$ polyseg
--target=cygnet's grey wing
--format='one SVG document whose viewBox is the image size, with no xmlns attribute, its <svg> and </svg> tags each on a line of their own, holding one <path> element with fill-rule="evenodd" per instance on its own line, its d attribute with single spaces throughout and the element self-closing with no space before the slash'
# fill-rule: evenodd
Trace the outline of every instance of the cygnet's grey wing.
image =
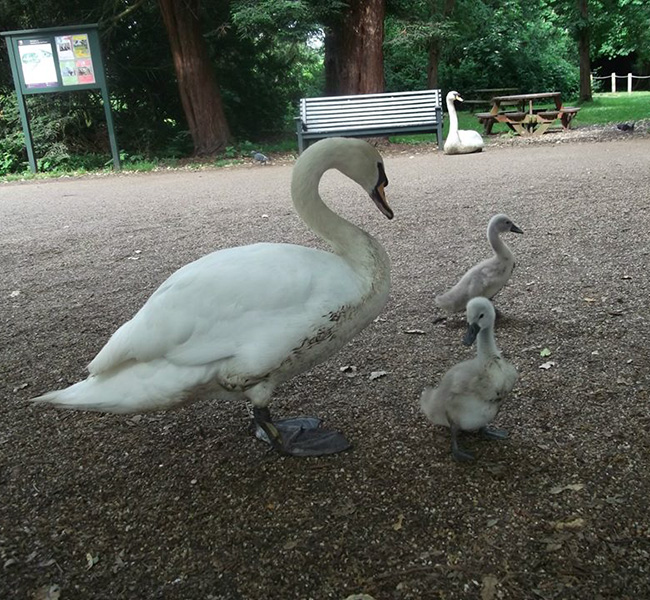
<svg viewBox="0 0 650 600">
<path fill-rule="evenodd" d="M 467 302 L 476 296 L 485 296 L 489 298 L 497 293 L 503 285 L 494 283 L 502 281 L 507 271 L 502 264 L 493 257 L 485 260 L 468 270 L 454 287 L 444 294 L 437 297 L 436 302 L 440 307 L 449 312 L 459 312 L 465 310 Z"/>
<path fill-rule="evenodd" d="M 459 363 L 451 368 L 444 374 L 437 387 L 426 387 L 421 395 L 420 400 L 421 409 L 430 420 L 437 425 L 449 426 L 447 413 L 450 407 L 456 407 L 461 402 L 460 398 L 465 394 L 468 381 L 474 379 L 475 359 Z"/>
</svg>

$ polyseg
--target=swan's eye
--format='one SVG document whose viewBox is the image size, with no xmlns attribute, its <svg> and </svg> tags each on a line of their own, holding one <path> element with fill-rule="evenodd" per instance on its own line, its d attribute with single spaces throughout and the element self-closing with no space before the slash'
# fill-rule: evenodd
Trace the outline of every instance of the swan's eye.
<svg viewBox="0 0 650 600">
<path fill-rule="evenodd" d="M 482 312 L 479 316 L 479 320 L 480 319 L 484 318 L 484 314 Z"/>
</svg>

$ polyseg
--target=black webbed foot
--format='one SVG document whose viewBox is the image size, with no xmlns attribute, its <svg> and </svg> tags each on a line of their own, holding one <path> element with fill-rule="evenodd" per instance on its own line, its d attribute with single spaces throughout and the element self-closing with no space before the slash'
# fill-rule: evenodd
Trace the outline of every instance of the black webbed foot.
<svg viewBox="0 0 650 600">
<path fill-rule="evenodd" d="M 458 435 L 460 431 L 459 427 L 453 423 L 450 425 L 451 439 L 451 449 L 453 458 L 457 461 L 462 462 L 467 462 L 475 460 L 474 455 L 460 448 L 458 444 Z"/>
<path fill-rule="evenodd" d="M 259 409 L 254 408 L 254 421 L 256 425 L 256 437 L 272 445 L 278 453 L 296 456 L 319 456 L 341 452 L 350 448 L 351 444 L 340 432 L 321 428 L 322 420 L 315 417 L 302 417 L 282 419 L 277 421 L 272 421 L 268 408 Z"/>
<path fill-rule="evenodd" d="M 503 440 L 508 438 L 509 434 L 507 430 L 503 429 L 495 428 L 484 427 L 479 429 L 479 433 L 486 439 L 493 440 Z"/>
</svg>

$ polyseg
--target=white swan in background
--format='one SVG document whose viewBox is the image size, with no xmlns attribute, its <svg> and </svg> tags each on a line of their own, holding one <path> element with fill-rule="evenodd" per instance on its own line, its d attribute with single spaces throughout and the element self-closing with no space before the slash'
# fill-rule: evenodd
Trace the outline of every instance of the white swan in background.
<svg viewBox="0 0 650 600">
<path fill-rule="evenodd" d="M 479 296 L 484 296 L 491 299 L 505 286 L 511 275 L 515 265 L 514 257 L 510 249 L 501 239 L 499 234 L 507 231 L 523 234 L 522 230 L 505 214 L 497 214 L 490 219 L 487 229 L 487 238 L 494 251 L 494 256 L 481 262 L 470 269 L 465 274 L 455 286 L 447 292 L 436 297 L 435 302 L 440 308 L 451 314 L 464 310 L 470 299 Z"/>
<path fill-rule="evenodd" d="M 457 364 L 445 373 L 437 388 L 428 387 L 421 393 L 420 404 L 423 412 L 434 424 L 450 427 L 452 455 L 455 459 L 462 461 L 473 460 L 473 455 L 459 448 L 457 439 L 459 431 L 471 431 L 478 430 L 486 437 L 493 439 L 504 439 L 509 434 L 504 430 L 487 428 L 488 424 L 495 418 L 505 397 L 510 393 L 518 378 L 518 373 L 514 366 L 503 359 L 496 345 L 494 334 L 495 311 L 490 301 L 482 296 L 469 301 L 467 308 L 468 331 L 462 343 L 470 346 L 477 338 L 477 354 L 475 358 Z"/>
<path fill-rule="evenodd" d="M 463 101 L 458 92 L 454 91 L 450 91 L 446 97 L 446 101 L 449 117 L 449 131 L 443 149 L 446 154 L 462 154 L 482 151 L 484 144 L 482 137 L 477 131 L 471 130 L 458 130 L 458 118 L 454 104 L 454 100 Z"/>
<path fill-rule="evenodd" d="M 47 393 L 33 400 L 62 408 L 119 413 L 137 413 L 169 409 L 200 400 L 234 394 L 252 401 L 254 420 L 278 451 L 298 455 L 316 455 L 339 451 L 350 446 L 340 433 L 319 428 L 317 420 L 272 422 L 267 406 L 277 385 L 327 359 L 375 319 L 387 301 L 390 284 L 390 261 L 382 245 L 370 235 L 333 212 L 322 201 L 318 189 L 320 179 L 328 169 L 335 168 L 359 184 L 389 220 L 394 216 L 385 199 L 384 188 L 388 183 L 380 154 L 364 140 L 329 138 L 312 145 L 298 158 L 292 173 L 291 193 L 295 208 L 305 223 L 331 246 L 332 252 L 283 243 L 261 243 L 216 251 L 186 265 L 171 275 L 153 294 L 135 316 L 119 328 L 88 366 L 89 377 L 67 388 Z"/>
</svg>

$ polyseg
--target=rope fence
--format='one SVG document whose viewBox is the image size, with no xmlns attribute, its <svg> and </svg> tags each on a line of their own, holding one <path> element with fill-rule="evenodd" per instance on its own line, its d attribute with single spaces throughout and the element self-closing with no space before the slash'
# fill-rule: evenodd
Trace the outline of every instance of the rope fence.
<svg viewBox="0 0 650 600">
<path fill-rule="evenodd" d="M 600 80 L 611 79 L 611 92 L 614 93 L 617 91 L 617 79 L 627 79 L 627 92 L 630 93 L 633 91 L 632 79 L 650 79 L 650 75 L 646 76 L 639 76 L 629 73 L 626 75 L 618 75 L 615 73 L 611 73 L 611 75 L 599 76 L 591 75 L 591 80 Z"/>
</svg>

